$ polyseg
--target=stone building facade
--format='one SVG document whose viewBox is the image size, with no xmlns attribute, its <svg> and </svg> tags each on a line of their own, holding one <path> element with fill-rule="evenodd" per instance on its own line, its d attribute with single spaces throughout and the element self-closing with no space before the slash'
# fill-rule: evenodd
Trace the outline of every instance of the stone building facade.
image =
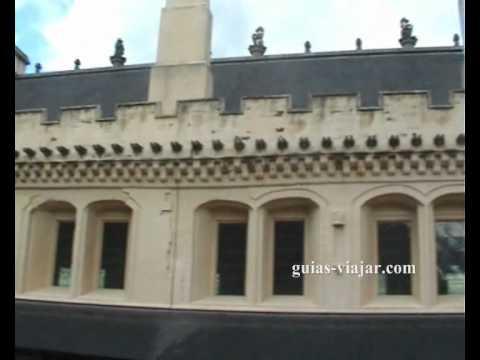
<svg viewBox="0 0 480 360">
<path fill-rule="evenodd" d="M 15 254 L 16 344 L 18 358 L 56 358 L 167 359 L 281 358 L 317 359 L 320 354 L 337 359 L 369 358 L 458 358 L 463 354 L 464 310 L 464 92 L 462 88 L 462 47 L 417 48 L 402 30 L 401 48 L 283 55 L 264 55 L 263 33 L 253 39 L 252 57 L 210 59 L 212 20 L 208 0 L 168 0 L 162 13 L 157 60 L 155 64 L 24 75 L 16 77 L 15 152 Z M 388 260 L 415 265 L 416 273 L 404 277 L 368 276 L 360 277 L 338 272 L 327 275 L 306 275 L 296 279 L 286 275 L 286 264 L 383 264 Z M 345 336 L 357 338 L 344 350 Z"/>
</svg>

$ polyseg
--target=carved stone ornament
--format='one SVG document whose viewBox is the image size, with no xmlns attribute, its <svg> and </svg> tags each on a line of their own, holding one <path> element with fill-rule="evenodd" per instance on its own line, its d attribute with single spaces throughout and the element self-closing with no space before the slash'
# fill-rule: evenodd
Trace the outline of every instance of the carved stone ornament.
<svg viewBox="0 0 480 360">
<path fill-rule="evenodd" d="M 359 38 L 357 38 L 356 41 L 356 50 L 358 51 L 362 50 L 362 40 Z"/>
<path fill-rule="evenodd" d="M 126 62 L 126 58 L 124 56 L 125 49 L 124 48 L 123 41 L 122 39 L 118 39 L 115 45 L 115 51 L 114 55 L 110 57 L 111 64 L 115 67 L 119 67 L 123 66 Z"/>
<path fill-rule="evenodd" d="M 408 19 L 404 18 L 402 18 L 400 22 L 401 30 L 401 37 L 399 40 L 400 43 L 403 48 L 412 48 L 416 45 L 418 38 L 412 35 L 413 31 L 413 25 L 411 24 L 410 23 Z"/>
<path fill-rule="evenodd" d="M 252 36 L 253 44 L 249 46 L 249 51 L 252 56 L 257 57 L 263 56 L 265 53 L 267 48 L 264 46 L 263 37 L 264 39 L 264 34 L 265 32 L 263 27 L 258 27 L 255 32 Z"/>
<path fill-rule="evenodd" d="M 413 134 L 411 141 L 412 146 L 415 147 L 420 147 L 422 144 L 422 139 L 421 135 Z"/>
<path fill-rule="evenodd" d="M 311 54 L 311 46 L 312 48 L 310 41 L 306 41 L 304 45 L 305 49 L 305 53 L 309 54 L 310 52 Z"/>
<path fill-rule="evenodd" d="M 378 144 L 377 137 L 374 135 L 370 136 L 369 136 L 366 141 L 366 146 L 369 148 L 375 148 Z"/>
</svg>

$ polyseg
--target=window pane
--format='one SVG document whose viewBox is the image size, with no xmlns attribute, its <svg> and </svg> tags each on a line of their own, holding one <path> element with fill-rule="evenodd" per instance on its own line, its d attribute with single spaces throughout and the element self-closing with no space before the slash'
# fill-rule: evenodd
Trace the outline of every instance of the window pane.
<svg viewBox="0 0 480 360">
<path fill-rule="evenodd" d="M 410 228 L 407 223 L 397 222 L 383 222 L 378 224 L 378 239 L 379 263 L 384 271 L 388 265 L 411 265 L 411 251 Z M 378 295 L 411 295 L 411 278 L 410 274 L 379 274 Z"/>
<path fill-rule="evenodd" d="M 435 224 L 437 251 L 438 294 L 441 295 L 464 294 L 465 270 L 465 221 L 442 221 Z"/>
<path fill-rule="evenodd" d="M 291 277 L 292 271 L 292 266 L 304 263 L 304 221 L 292 221 L 288 222 L 275 222 L 274 253 L 274 287 L 273 291 L 274 295 L 303 295 L 303 277 L 295 278 Z"/>
<path fill-rule="evenodd" d="M 245 295 L 246 252 L 246 242 L 247 224 L 219 224 L 218 243 L 217 274 L 217 295 Z"/>
<path fill-rule="evenodd" d="M 112 289 L 124 289 L 124 283 L 126 258 L 128 223 L 105 223 L 104 226 L 101 267 L 99 281 L 99 288 Z"/>
<path fill-rule="evenodd" d="M 59 222 L 58 226 L 57 243 L 56 248 L 55 267 L 53 281 L 53 285 L 59 287 L 69 287 L 71 279 L 71 271 L 72 253 L 75 222 Z"/>
</svg>

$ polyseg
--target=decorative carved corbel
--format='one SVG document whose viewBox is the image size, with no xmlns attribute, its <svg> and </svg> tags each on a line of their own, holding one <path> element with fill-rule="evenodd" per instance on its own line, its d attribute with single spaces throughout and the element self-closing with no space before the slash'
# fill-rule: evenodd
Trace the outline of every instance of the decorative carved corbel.
<svg viewBox="0 0 480 360">
<path fill-rule="evenodd" d="M 222 141 L 218 140 L 213 140 L 212 142 L 212 146 L 214 150 L 218 152 L 223 150 L 224 149 L 224 145 Z"/>
<path fill-rule="evenodd" d="M 173 141 L 175 142 L 171 142 L 171 148 L 174 153 L 178 153 L 182 151 L 183 147 L 179 142 Z"/>
<path fill-rule="evenodd" d="M 106 150 L 103 146 L 98 144 L 95 144 L 92 146 L 95 152 L 98 156 L 103 156 L 105 154 Z"/>
<path fill-rule="evenodd" d="M 124 149 L 123 146 L 122 146 L 118 144 L 111 144 L 111 147 L 115 154 L 119 155 L 123 153 Z"/>
<path fill-rule="evenodd" d="M 310 148 L 311 144 L 309 138 L 305 137 L 301 137 L 299 141 L 299 147 L 303 150 L 308 150 Z"/>
<path fill-rule="evenodd" d="M 245 143 L 244 142 L 241 138 L 237 136 L 234 140 L 234 146 L 235 150 L 239 152 L 243 151 L 245 147 Z"/>
<path fill-rule="evenodd" d="M 64 157 L 68 156 L 70 151 L 69 149 L 63 146 L 59 146 L 56 148 L 60 155 Z"/>
<path fill-rule="evenodd" d="M 369 135 L 366 141 L 366 146 L 369 148 L 374 148 L 378 146 L 378 141 L 376 136 L 374 135 L 370 136 Z"/>
<path fill-rule="evenodd" d="M 344 147 L 348 149 L 353 148 L 355 145 L 355 141 L 353 137 L 354 136 L 346 136 L 343 143 Z"/>
<path fill-rule="evenodd" d="M 49 157 L 52 155 L 53 151 L 50 149 L 46 147 L 40 147 L 40 151 L 44 156 L 48 158 Z"/>
<path fill-rule="evenodd" d="M 440 147 L 444 146 L 445 144 L 445 139 L 444 135 L 439 134 L 435 136 L 433 141 L 435 146 Z"/>
<path fill-rule="evenodd" d="M 391 135 L 389 139 L 389 145 L 393 148 L 397 148 L 400 144 L 400 138 L 398 136 L 394 135 Z"/>
<path fill-rule="evenodd" d="M 265 140 L 263 139 L 257 139 L 255 142 L 255 146 L 257 151 L 262 151 L 266 150 L 267 146 L 267 144 Z"/>
<path fill-rule="evenodd" d="M 23 150 L 26 155 L 30 158 L 33 158 L 36 154 L 35 150 L 34 150 L 30 148 L 24 148 Z"/>
<path fill-rule="evenodd" d="M 322 147 L 326 149 L 331 149 L 333 145 L 333 142 L 331 138 L 329 137 L 324 137 L 322 140 Z"/>
<path fill-rule="evenodd" d="M 192 152 L 193 151 L 197 153 L 203 150 L 203 144 L 201 142 L 194 140 L 196 141 L 191 141 Z"/>
<path fill-rule="evenodd" d="M 81 145 L 78 145 L 74 146 L 74 148 L 78 154 L 80 156 L 84 156 L 86 155 L 88 151 L 87 148 Z"/>
<path fill-rule="evenodd" d="M 288 141 L 285 138 L 281 137 L 280 136 L 277 142 L 277 146 L 279 150 L 283 151 L 287 149 L 289 144 L 288 145 Z"/>
<path fill-rule="evenodd" d="M 133 152 L 133 153 L 137 155 L 143 152 L 143 146 L 137 143 L 131 143 L 130 145 Z"/>
<path fill-rule="evenodd" d="M 159 144 L 155 142 L 151 142 L 150 145 L 151 149 L 153 153 L 157 154 L 161 152 L 162 152 L 162 146 Z"/>
<path fill-rule="evenodd" d="M 420 147 L 422 144 L 422 139 L 421 135 L 413 134 L 411 141 L 411 145 L 414 147 Z"/>
</svg>

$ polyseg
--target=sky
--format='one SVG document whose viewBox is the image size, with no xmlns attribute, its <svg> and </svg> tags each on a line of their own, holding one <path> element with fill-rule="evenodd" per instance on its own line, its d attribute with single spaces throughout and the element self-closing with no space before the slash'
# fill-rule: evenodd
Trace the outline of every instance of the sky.
<svg viewBox="0 0 480 360">
<path fill-rule="evenodd" d="M 355 40 L 361 37 L 364 49 L 399 47 L 398 40 L 400 36 L 400 19 L 406 16 L 414 26 L 414 34 L 418 39 L 417 47 L 430 46 L 450 46 L 455 33 L 461 34 L 457 0 L 210 0 L 213 19 L 212 53 L 214 58 L 241 56 L 247 56 L 252 34 L 259 25 L 265 28 L 264 42 L 267 47 L 267 54 L 303 53 L 305 41 L 310 41 L 314 52 L 355 49 Z M 123 38 L 128 65 L 155 62 L 161 10 L 166 0 L 15 0 L 15 42 L 29 57 L 32 63 L 27 71 L 33 72 L 35 63 L 41 63 L 44 71 L 70 70 L 74 68 L 74 60 L 80 58 L 83 68 L 110 66 L 109 56 L 113 55 L 116 38 Z"/>
</svg>

